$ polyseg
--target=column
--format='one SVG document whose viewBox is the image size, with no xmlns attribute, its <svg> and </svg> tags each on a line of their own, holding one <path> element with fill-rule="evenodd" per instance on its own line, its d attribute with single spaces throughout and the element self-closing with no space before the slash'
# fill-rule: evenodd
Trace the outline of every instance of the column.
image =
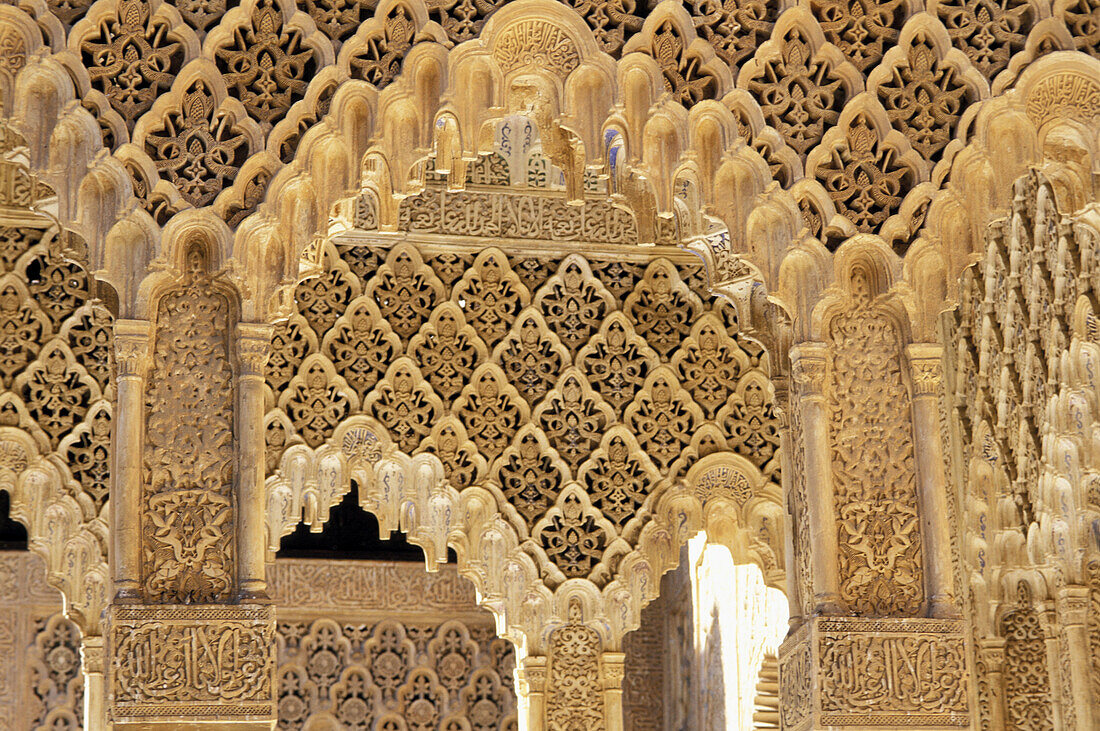
<svg viewBox="0 0 1100 731">
<path fill-rule="evenodd" d="M 791 394 L 785 388 L 781 390 L 776 388 L 775 403 L 786 405 L 776 409 L 780 425 L 781 476 L 784 508 L 787 515 L 788 525 L 792 526 L 797 518 L 794 494 L 794 464 L 791 453 L 793 448 L 791 430 L 787 407 Z M 794 531 L 788 528 L 784 533 L 785 592 L 788 600 L 789 612 L 789 626 L 793 629 L 799 627 L 803 623 L 801 589 L 799 585 L 794 542 Z"/>
<path fill-rule="evenodd" d="M 1093 729 L 1097 720 L 1092 718 L 1093 707 L 1091 670 L 1092 652 L 1087 623 L 1090 599 L 1088 586 L 1068 586 L 1059 590 L 1056 603 L 1057 620 L 1064 632 L 1065 650 L 1069 656 L 1068 665 L 1061 665 L 1070 672 L 1068 681 L 1071 697 L 1062 699 L 1064 703 L 1072 703 L 1077 729 Z M 1067 684 L 1063 678 L 1063 687 Z M 1064 711 L 1063 718 L 1067 715 Z"/>
<path fill-rule="evenodd" d="M 106 731 L 106 694 L 104 670 L 105 651 L 103 636 L 89 636 L 83 638 L 81 646 L 81 666 L 84 679 L 83 714 L 85 731 Z"/>
<path fill-rule="evenodd" d="M 110 510 L 111 563 L 115 602 L 137 602 L 140 597 L 140 521 L 142 482 L 142 436 L 144 429 L 144 406 L 145 376 L 150 362 L 148 320 L 116 320 L 114 338 L 117 373 L 117 404 L 113 415 L 114 429 L 112 436 L 112 476 Z"/>
<path fill-rule="evenodd" d="M 960 616 L 954 592 L 953 566 L 951 552 L 951 528 L 949 523 L 948 490 L 944 464 L 942 436 L 940 425 L 940 386 L 942 379 L 942 347 L 934 344 L 915 344 L 908 347 L 909 360 L 913 387 L 912 408 L 917 481 L 920 500 L 923 543 L 925 585 L 930 617 L 951 618 Z"/>
<path fill-rule="evenodd" d="M 813 614 L 842 614 L 844 609 L 839 592 L 837 538 L 829 438 L 829 412 L 824 392 L 827 364 L 824 346 L 820 344 L 804 344 L 791 350 L 792 375 L 796 385 L 795 393 L 800 411 L 801 434 L 793 435 L 795 439 L 801 439 L 806 505 L 808 512 L 812 567 Z"/>
<path fill-rule="evenodd" d="M 990 729 L 1005 729 L 1003 691 L 1004 639 L 1000 638 L 975 639 L 978 646 L 978 653 L 986 669 L 986 685 L 989 695 L 987 699 L 977 698 L 979 705 L 986 703 L 988 708 Z"/>
<path fill-rule="evenodd" d="M 517 688 L 520 715 L 527 720 L 525 731 L 542 731 L 545 727 L 544 723 L 546 714 L 545 699 L 547 660 L 546 656 L 527 656 L 523 661 L 521 668 L 517 672 L 518 681 Z"/>
<path fill-rule="evenodd" d="M 272 325 L 252 323 L 240 323 L 237 328 L 238 336 L 238 429 L 239 451 L 238 490 L 237 500 L 239 515 L 238 527 L 239 595 L 242 602 L 267 600 L 265 565 L 266 554 L 265 443 L 263 422 L 265 366 L 271 349 Z"/>
<path fill-rule="evenodd" d="M 602 680 L 603 686 L 605 714 L 607 731 L 623 731 L 622 686 L 625 669 L 625 654 L 621 652 L 604 652 L 601 659 Z"/>
</svg>

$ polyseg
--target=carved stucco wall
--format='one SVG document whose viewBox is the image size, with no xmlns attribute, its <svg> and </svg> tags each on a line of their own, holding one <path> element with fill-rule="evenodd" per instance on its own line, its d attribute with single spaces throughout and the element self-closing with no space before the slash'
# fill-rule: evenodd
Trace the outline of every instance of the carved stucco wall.
<svg viewBox="0 0 1100 731">
<path fill-rule="evenodd" d="M 327 728 L 322 722 L 335 719 L 344 729 L 399 728 L 450 728 L 449 723 L 470 731 L 514 731 L 517 723 L 513 673 L 515 665 L 512 644 L 496 637 L 492 616 L 477 607 L 472 586 L 449 566 L 429 575 L 419 564 L 295 559 L 279 559 L 269 570 L 273 600 L 278 604 L 279 729 Z M 7 731 L 74 731 L 82 727 L 82 686 L 79 630 L 61 615 L 61 595 L 45 583 L 45 569 L 40 557 L 25 551 L 0 551 L 0 692 L 0 729 Z M 663 601 L 646 610 L 641 629 L 629 635 L 624 647 L 628 658 L 624 690 L 625 728 L 640 731 L 664 729 L 664 698 L 666 635 Z"/>
</svg>

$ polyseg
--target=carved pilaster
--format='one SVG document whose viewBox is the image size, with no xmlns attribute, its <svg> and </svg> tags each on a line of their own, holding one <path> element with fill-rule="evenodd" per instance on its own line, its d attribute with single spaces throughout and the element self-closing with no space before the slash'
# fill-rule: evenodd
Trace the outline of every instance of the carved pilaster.
<svg viewBox="0 0 1100 731">
<path fill-rule="evenodd" d="M 918 344 L 907 347 L 912 383 L 912 402 L 913 436 L 921 514 L 921 532 L 924 537 L 923 547 L 925 590 L 929 606 L 929 614 L 934 617 L 958 617 L 959 611 L 954 592 L 954 584 L 946 474 L 944 467 L 942 432 L 940 426 L 940 388 L 942 380 L 942 347 L 938 345 Z"/>
<path fill-rule="evenodd" d="M 150 324 L 147 320 L 119 320 L 115 322 L 114 345 L 118 376 L 116 385 L 117 395 L 112 442 L 111 533 L 111 555 L 116 601 L 137 601 L 140 595 L 141 547 L 140 531 L 142 490 L 142 434 L 144 430 L 144 402 L 145 378 L 150 362 Z"/>
<path fill-rule="evenodd" d="M 784 729 L 791 731 L 877 727 L 968 728 L 970 724 L 969 683 L 964 626 L 962 621 L 927 619 L 876 619 L 816 617 L 784 642 L 780 656 L 780 707 Z"/>
<path fill-rule="evenodd" d="M 271 729 L 274 717 L 275 635 L 274 609 L 271 605 L 199 606 L 167 605 L 118 605 L 111 607 L 109 644 L 111 661 L 108 670 L 108 701 L 114 728 L 168 729 L 191 723 L 231 723 L 234 729 Z"/>
<path fill-rule="evenodd" d="M 836 614 L 844 612 L 839 590 L 837 539 L 829 438 L 829 417 L 825 396 L 825 388 L 828 371 L 825 347 L 820 344 L 804 344 L 791 351 L 792 371 L 799 414 L 799 429 L 791 438 L 802 441 L 795 449 L 802 457 L 801 470 L 797 470 L 794 479 L 799 482 L 795 489 L 799 492 L 807 513 L 806 535 L 798 548 L 801 553 L 809 553 L 813 602 L 812 611 L 816 614 Z"/>
</svg>

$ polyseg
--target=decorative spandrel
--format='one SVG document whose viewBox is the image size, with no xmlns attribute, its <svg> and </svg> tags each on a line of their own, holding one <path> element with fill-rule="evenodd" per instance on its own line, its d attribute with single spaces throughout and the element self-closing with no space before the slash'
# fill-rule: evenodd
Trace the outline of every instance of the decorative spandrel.
<svg viewBox="0 0 1100 731">
<path fill-rule="evenodd" d="M 285 480 L 283 460 L 301 445 L 320 451 L 360 414 L 376 421 L 403 455 L 431 454 L 440 460 L 447 485 L 457 490 L 487 489 L 550 589 L 570 578 L 586 578 L 605 587 L 653 514 L 661 494 L 680 481 L 700 457 L 735 449 L 744 453 L 778 494 L 778 420 L 762 347 L 739 332 L 734 309 L 708 295 L 699 266 L 667 245 L 650 254 L 636 248 L 635 215 L 597 197 L 574 211 L 576 227 L 546 215 L 563 200 L 561 189 L 527 190 L 504 187 L 509 177 L 461 195 L 448 193 L 441 176 L 429 175 L 425 191 L 404 201 L 399 217 L 408 237 L 392 243 L 368 230 L 322 244 L 316 256 L 323 270 L 296 286 L 296 311 L 275 330 L 266 381 L 268 470 L 279 481 Z M 506 246 L 487 246 L 483 237 L 514 214 L 521 228 L 537 226 L 532 247 L 542 239 L 566 244 L 566 250 L 509 253 Z M 588 253 L 583 236 L 596 229 L 626 255 Z M 769 567 L 783 564 L 773 538 L 761 534 L 759 541 Z M 466 241 L 479 243 L 475 255 Z"/>
</svg>

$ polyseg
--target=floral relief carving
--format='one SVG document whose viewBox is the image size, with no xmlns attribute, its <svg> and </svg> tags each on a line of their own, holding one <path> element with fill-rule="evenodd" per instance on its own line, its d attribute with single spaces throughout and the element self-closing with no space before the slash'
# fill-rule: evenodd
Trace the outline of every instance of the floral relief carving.
<svg viewBox="0 0 1100 731">
<path fill-rule="evenodd" d="M 518 431 L 511 444 L 494 466 L 492 476 L 500 486 L 509 503 L 513 505 L 529 526 L 539 519 L 556 500 L 562 485 L 570 478 L 570 471 L 554 449 L 550 446 L 546 436 L 538 427 L 528 423 Z"/>
<path fill-rule="evenodd" d="M 870 2 L 866 0 L 812 0 L 811 7 L 829 41 L 839 48 L 855 67 L 865 73 L 881 60 L 886 50 L 895 44 L 902 25 L 907 17 L 907 7 L 904 0 L 889 0 L 885 2 Z"/>
<path fill-rule="evenodd" d="M 756 48 L 770 37 L 780 10 L 780 3 L 770 0 L 723 0 L 719 3 L 712 0 L 689 0 L 686 4 L 698 34 L 712 45 L 716 54 L 735 69 L 754 52 Z"/>
<path fill-rule="evenodd" d="M 1045 637 L 1038 614 L 1031 605 L 1032 600 L 1030 590 L 1022 581 L 1018 588 L 1018 608 L 1006 613 L 1000 623 L 1001 633 L 1005 640 L 1004 654 L 1005 710 L 1005 719 L 1010 729 L 1033 729 L 1042 730 L 1055 728 L 1052 716 L 1051 694 Z"/>
<path fill-rule="evenodd" d="M 888 54 L 887 61 L 894 60 L 889 79 L 875 84 L 875 73 L 871 82 L 893 126 L 905 135 L 914 149 L 926 160 L 934 161 L 939 159 L 945 147 L 954 137 L 964 111 L 976 101 L 979 93 L 975 83 L 965 76 L 966 68 L 949 62 L 944 56 L 944 51 L 927 32 L 918 31 L 903 47 L 905 51 L 904 59 L 894 53 Z"/>
<path fill-rule="evenodd" d="M 87 70 L 93 87 L 102 92 L 114 110 L 121 116 L 131 134 L 138 119 L 151 108 L 158 96 L 168 90 L 187 59 L 184 37 L 164 13 L 154 13 L 152 4 L 143 0 L 120 0 L 117 11 L 99 20 L 94 31 L 81 39 L 80 50 L 83 65 Z"/>
<path fill-rule="evenodd" d="M 208 81 L 196 80 L 183 91 L 177 104 L 169 108 L 157 123 L 150 126 L 144 137 L 144 150 L 152 160 L 161 178 L 173 185 L 185 201 L 197 207 L 211 204 L 221 191 L 234 179 L 252 150 L 249 134 L 238 123 L 233 113 L 220 104 Z"/>
<path fill-rule="evenodd" d="M 351 76 L 370 82 L 380 88 L 392 81 L 398 74 L 405 54 L 411 46 L 417 29 L 410 11 L 405 5 L 399 3 L 392 5 L 380 24 L 374 23 L 365 24 L 355 37 L 345 45 L 352 50 L 350 57 Z"/>
<path fill-rule="evenodd" d="M 214 57 L 223 79 L 231 94 L 240 100 L 251 117 L 263 124 L 273 125 L 285 116 L 291 105 L 304 96 L 307 85 L 320 68 L 320 55 L 299 25 L 284 22 L 283 11 L 276 0 L 257 0 L 246 22 L 240 23 L 232 29 L 231 35 L 214 48 Z"/>
<path fill-rule="evenodd" d="M 875 232 L 893 215 L 899 212 L 903 201 L 910 190 L 920 182 L 920 170 L 906 155 L 907 150 L 890 141 L 873 117 L 865 113 L 855 114 L 841 134 L 831 135 L 808 161 L 808 167 L 827 192 L 839 214 L 846 217 L 857 231 Z M 833 132 L 840 133 L 842 128 L 834 128 Z"/>
<path fill-rule="evenodd" d="M 488 359 L 488 351 L 475 330 L 467 324 L 461 308 L 452 302 L 445 302 L 433 311 L 429 320 L 409 343 L 408 351 L 420 365 L 421 370 L 436 392 L 448 403 L 453 401 L 470 378 L 475 367 Z"/>
<path fill-rule="evenodd" d="M 384 318 L 405 343 L 418 331 L 431 312 L 433 307 L 444 298 L 444 286 L 430 267 L 426 266 L 415 247 L 398 245 L 392 249 L 386 261 L 371 280 L 367 290 L 375 299 Z"/>
<path fill-rule="evenodd" d="M 832 320 L 829 329 L 833 355 L 831 393 L 830 436 L 839 551 L 841 596 L 855 613 L 876 616 L 914 616 L 924 599 L 921 542 L 918 512 L 912 427 L 909 418 L 909 395 L 902 373 L 900 332 L 890 315 L 872 306 L 868 273 L 858 268 L 852 272 L 852 303 Z"/>
<path fill-rule="evenodd" d="M 574 600 L 569 609 L 569 623 L 553 631 L 550 640 L 550 649 L 547 673 L 546 706 L 546 731 L 569 731 L 569 729 L 584 728 L 596 731 L 605 729 L 602 685 L 600 681 L 600 656 L 602 644 L 597 632 L 582 623 L 580 605 Z"/>
<path fill-rule="evenodd" d="M 391 364 L 384 379 L 367 398 L 364 404 L 364 410 L 372 414 L 387 427 L 396 444 L 408 454 L 413 453 L 423 438 L 428 435 L 437 419 L 444 413 L 443 404 L 421 374 L 414 361 L 404 356 Z M 487 390 L 492 388 L 486 384 Z"/>
<path fill-rule="evenodd" d="M 990 81 L 1009 64 L 1009 60 L 1015 53 L 1023 48 L 1031 28 L 1038 19 L 1037 7 L 1027 0 L 1004 0 L 1000 2 L 989 0 L 941 0 L 935 4 L 935 12 L 946 28 L 954 44 L 965 53 L 977 69 Z"/>
<path fill-rule="evenodd" d="M 825 131 L 835 125 L 846 102 L 861 86 L 850 66 L 844 69 L 844 58 L 834 46 L 823 44 L 815 38 L 814 30 L 795 25 L 767 47 L 770 53 L 762 49 L 752 64 L 748 65 L 738 81 L 760 100 L 761 110 L 767 123 L 782 135 L 787 144 L 804 157 L 823 138 Z"/>
<path fill-rule="evenodd" d="M 505 255 L 500 250 L 491 249 L 477 256 L 472 268 L 454 287 L 451 299 L 463 308 L 468 322 L 488 346 L 493 347 L 503 338 L 522 308 L 530 303 L 530 294 L 512 269 Z"/>
<path fill-rule="evenodd" d="M 623 311 L 632 318 L 636 330 L 663 359 L 667 360 L 682 340 L 690 334 L 691 326 L 702 312 L 702 304 L 696 295 L 684 284 L 675 268 L 666 260 L 657 260 L 648 266 L 644 276 L 624 303 Z"/>
<path fill-rule="evenodd" d="M 235 589 L 233 536 L 234 388 L 227 337 L 232 318 L 228 299 L 205 270 L 204 254 L 196 248 L 188 254 L 188 270 L 177 287 L 161 298 L 158 306 L 153 358 L 146 396 L 145 480 L 142 531 L 143 570 L 145 597 L 151 603 L 224 602 Z"/>
</svg>

